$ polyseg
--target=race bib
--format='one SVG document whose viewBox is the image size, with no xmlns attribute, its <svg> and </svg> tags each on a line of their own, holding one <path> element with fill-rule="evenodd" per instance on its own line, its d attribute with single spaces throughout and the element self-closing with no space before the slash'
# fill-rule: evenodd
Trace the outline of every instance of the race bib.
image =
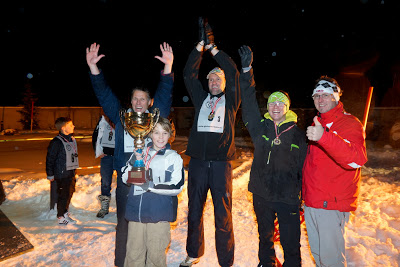
<svg viewBox="0 0 400 267">
<path fill-rule="evenodd" d="M 106 122 L 105 123 L 103 126 L 104 128 L 100 143 L 102 147 L 115 148 L 115 131 L 111 126 L 111 125 Z"/>
<path fill-rule="evenodd" d="M 72 138 L 73 142 L 69 142 L 65 140 L 63 140 L 63 138 L 59 136 L 57 136 L 62 142 L 63 143 L 66 154 L 66 170 L 73 170 L 78 168 L 79 166 L 78 156 L 77 145 L 75 138 Z"/>
<path fill-rule="evenodd" d="M 207 97 L 203 102 L 198 118 L 197 125 L 197 132 L 208 132 L 223 133 L 224 128 L 225 108 L 225 95 L 223 95 L 219 98 L 215 97 L 211 99 L 209 93 Z"/>
<path fill-rule="evenodd" d="M 128 132 L 124 130 L 124 152 L 127 153 L 133 153 L 134 149 L 134 139 Z M 144 143 L 145 148 L 150 141 L 151 143 L 151 139 L 148 137 L 147 136 L 144 140 L 145 144 Z"/>
</svg>

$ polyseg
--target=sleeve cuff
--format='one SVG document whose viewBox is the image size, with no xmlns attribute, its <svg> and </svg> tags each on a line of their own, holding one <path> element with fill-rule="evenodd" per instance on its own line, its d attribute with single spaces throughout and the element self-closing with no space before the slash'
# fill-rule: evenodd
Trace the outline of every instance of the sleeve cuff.
<svg viewBox="0 0 400 267">
<path fill-rule="evenodd" d="M 244 73 L 250 71 L 250 69 L 253 67 L 251 66 L 243 68 L 242 69 Z"/>
<path fill-rule="evenodd" d="M 161 70 L 161 76 L 173 76 L 174 74 L 174 73 L 172 70 L 171 73 L 167 74 L 164 74 L 164 70 Z"/>
<path fill-rule="evenodd" d="M 89 74 L 92 80 L 100 79 L 104 79 L 103 71 L 100 69 L 100 73 L 95 75 L 96 74 L 92 74 L 89 70 Z"/>
</svg>

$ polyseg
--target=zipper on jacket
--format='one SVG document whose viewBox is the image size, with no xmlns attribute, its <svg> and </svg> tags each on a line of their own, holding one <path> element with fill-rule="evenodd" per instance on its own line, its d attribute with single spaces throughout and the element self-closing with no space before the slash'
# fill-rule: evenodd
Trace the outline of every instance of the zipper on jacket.
<svg viewBox="0 0 400 267">
<path fill-rule="evenodd" d="M 271 142 L 271 150 L 269 152 L 268 157 L 267 164 L 269 164 L 270 158 L 271 153 L 273 145 L 273 142 Z"/>
<path fill-rule="evenodd" d="M 140 223 L 141 221 L 141 212 L 142 200 L 143 194 L 140 195 L 140 201 L 139 206 L 138 217 Z"/>
<path fill-rule="evenodd" d="M 203 156 L 202 154 L 203 160 L 206 160 L 207 150 L 207 141 L 208 137 L 207 139 L 207 134 L 204 134 L 204 138 L 203 149 Z"/>
</svg>

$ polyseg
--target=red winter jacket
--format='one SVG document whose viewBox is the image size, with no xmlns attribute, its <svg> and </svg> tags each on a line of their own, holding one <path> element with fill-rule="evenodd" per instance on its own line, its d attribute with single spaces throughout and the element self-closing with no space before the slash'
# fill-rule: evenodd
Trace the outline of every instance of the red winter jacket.
<svg viewBox="0 0 400 267">
<path fill-rule="evenodd" d="M 358 119 L 352 115 L 344 111 L 343 105 L 340 101 L 337 106 L 331 110 L 322 114 L 318 114 L 320 123 L 326 130 L 319 141 L 309 143 L 308 150 L 303 169 L 303 198 L 307 207 L 318 208 L 330 210 L 338 210 L 342 212 L 355 211 L 357 206 L 357 200 L 359 193 L 359 186 L 361 174 L 361 168 L 367 161 L 365 142 L 365 134 L 362 125 Z"/>
</svg>

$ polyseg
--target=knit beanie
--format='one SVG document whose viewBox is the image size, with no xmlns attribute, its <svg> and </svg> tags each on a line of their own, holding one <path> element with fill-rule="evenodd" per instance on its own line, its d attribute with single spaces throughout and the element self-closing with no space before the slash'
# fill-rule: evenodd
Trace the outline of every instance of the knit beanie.
<svg viewBox="0 0 400 267">
<path fill-rule="evenodd" d="M 207 76 L 207 79 L 209 79 L 210 74 L 213 74 L 217 75 L 220 79 L 225 80 L 225 76 L 224 72 L 221 68 L 217 67 L 215 67 L 215 68 L 211 70 Z"/>
</svg>

